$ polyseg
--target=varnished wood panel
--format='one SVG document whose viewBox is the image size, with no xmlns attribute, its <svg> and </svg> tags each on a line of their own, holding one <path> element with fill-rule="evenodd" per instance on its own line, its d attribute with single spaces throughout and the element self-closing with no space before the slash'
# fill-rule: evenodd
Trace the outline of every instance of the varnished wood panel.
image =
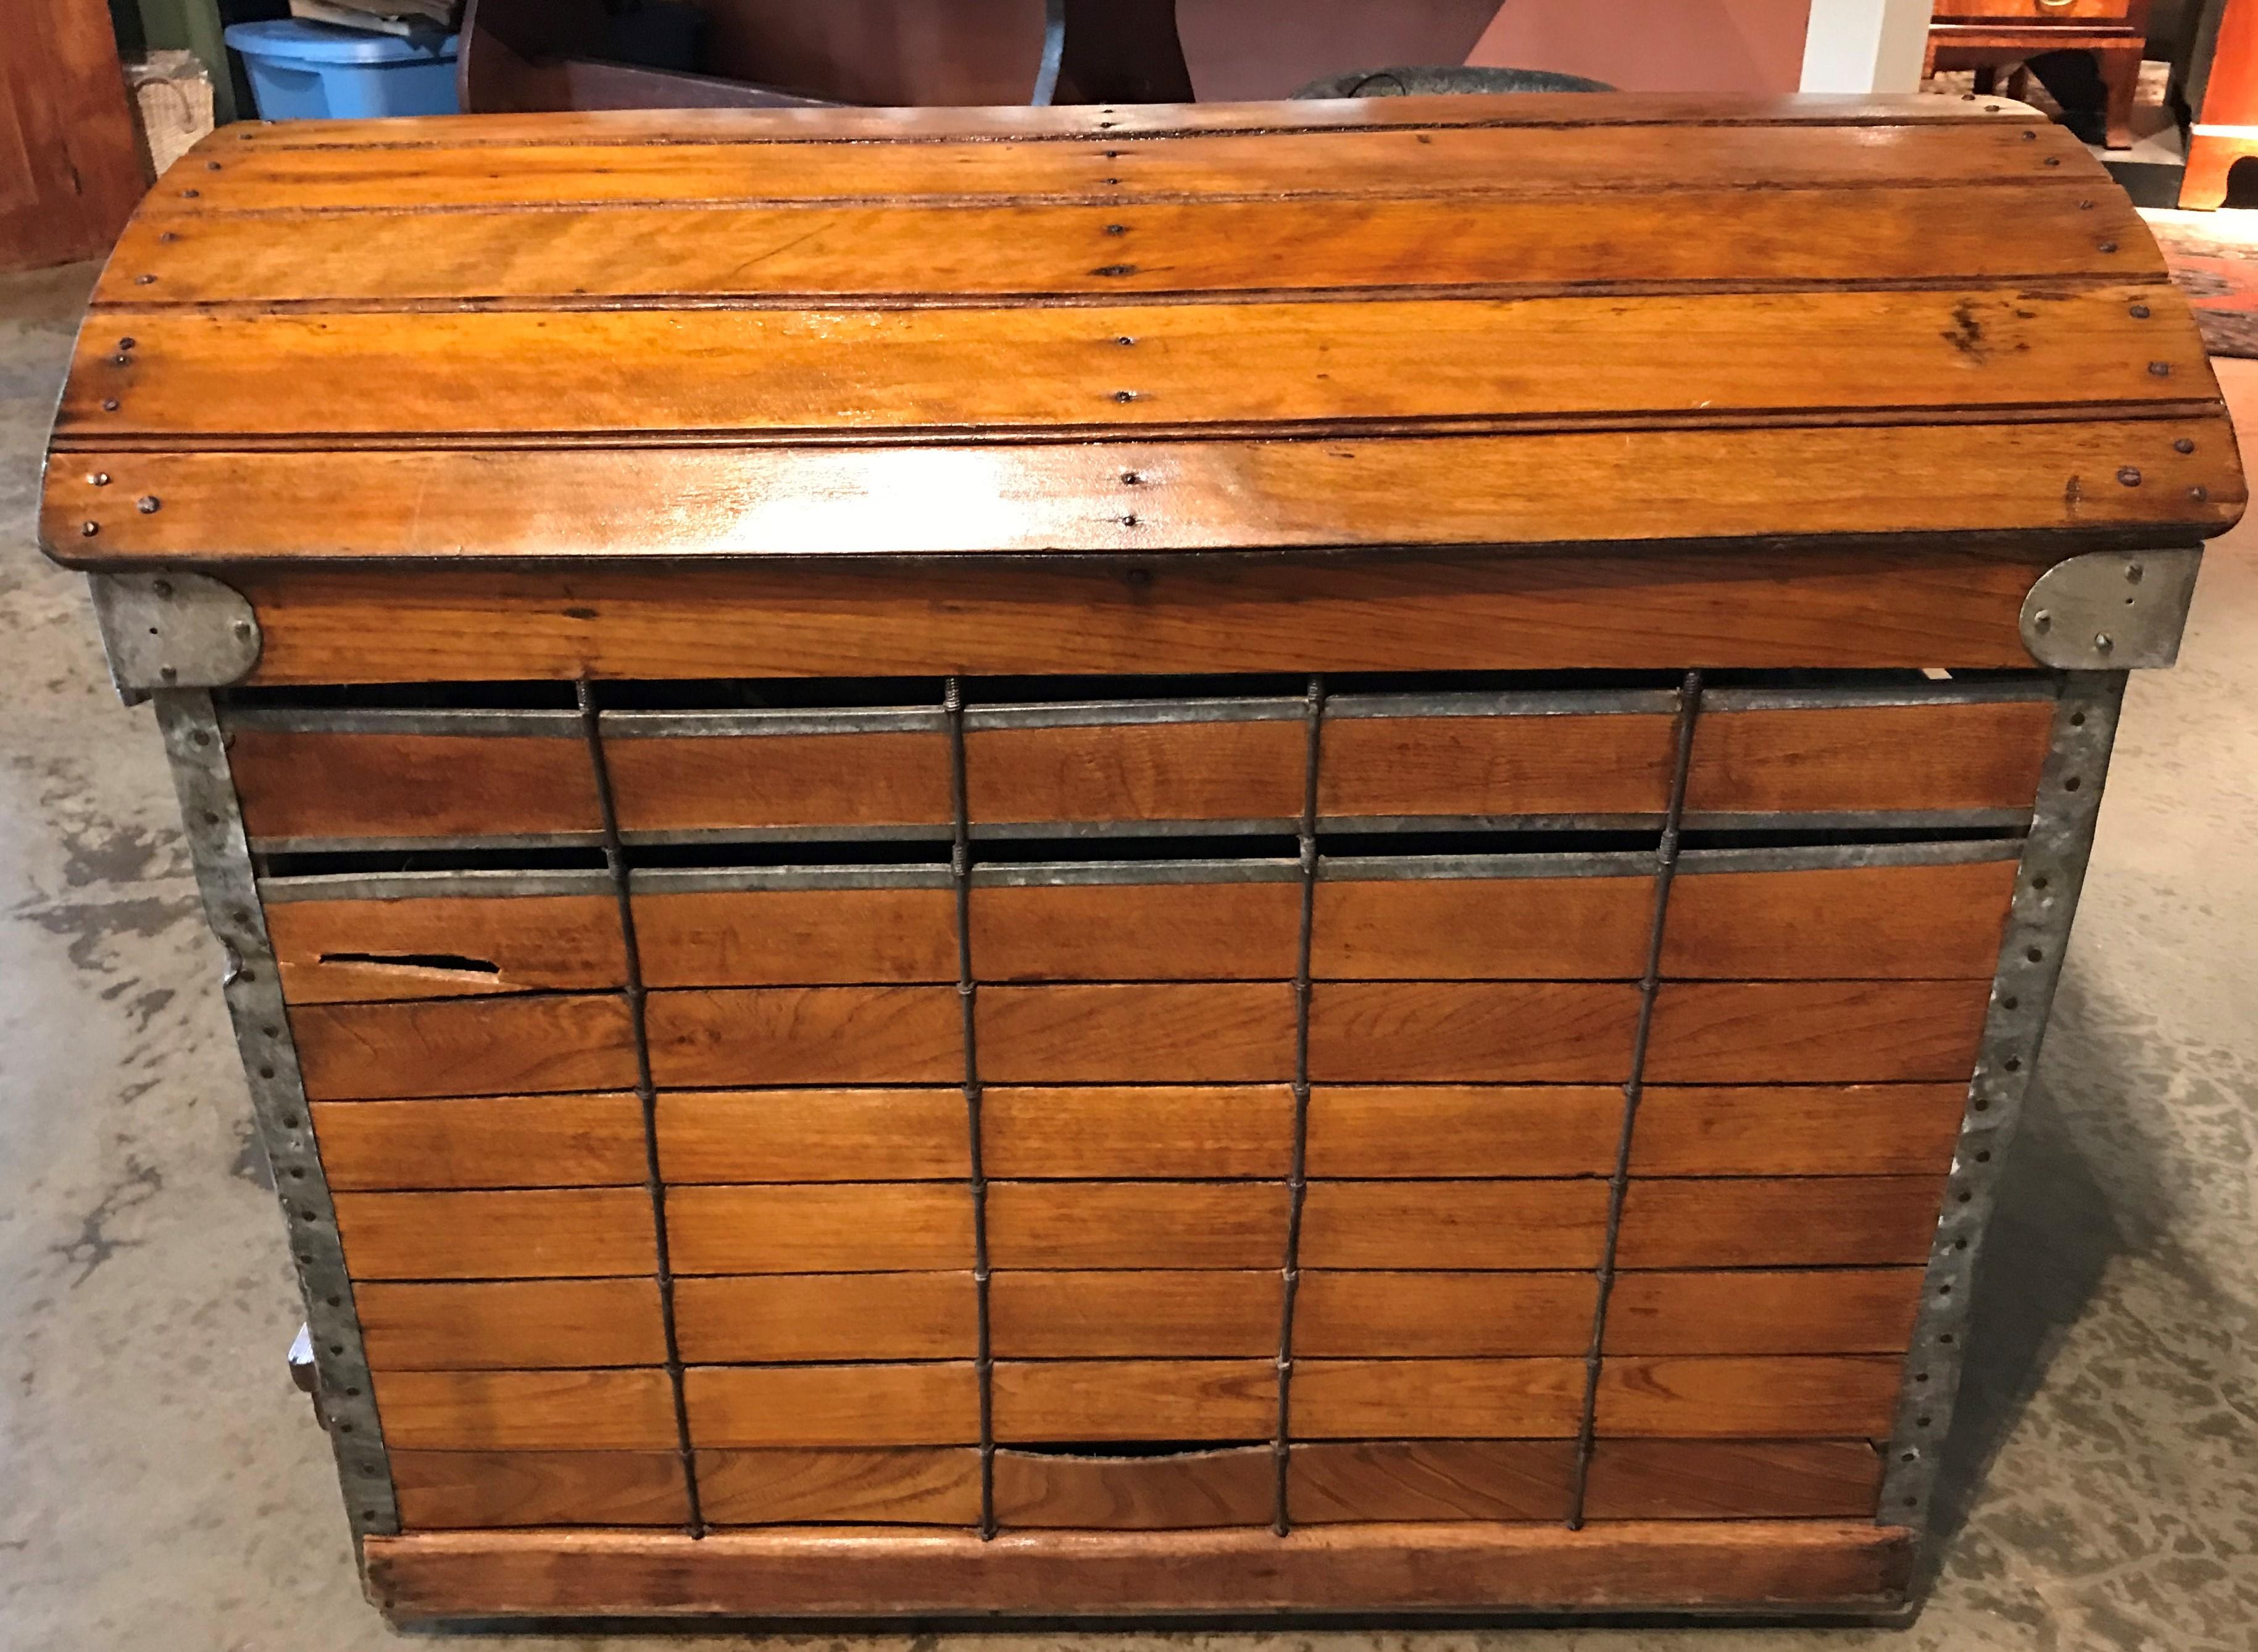
<svg viewBox="0 0 2258 1652">
<path fill-rule="evenodd" d="M 740 1277 L 684 1277 L 673 1287 L 677 1335 L 683 1360 L 701 1364 L 875 1360 L 965 1359 L 978 1354 L 977 1298 L 969 1271 L 948 1272 L 811 1273 Z"/>
<path fill-rule="evenodd" d="M 973 968 L 983 982 L 1292 979 L 1297 965 L 1302 887 L 1297 880 L 1282 882 L 1147 884 L 976 887 L 969 903 Z M 1120 819 L 1148 819 L 1152 815 L 1124 814 Z M 1218 724 L 1206 727 L 1275 726 Z"/>
<path fill-rule="evenodd" d="M 987 1229 L 991 1257 L 998 1269 L 1245 1269 L 1282 1265 L 1289 1200 L 1282 1183 L 1163 1181 L 1093 1182 L 998 1181 L 987 1189 Z"/>
<path fill-rule="evenodd" d="M 672 1266 L 680 1274 L 862 1272 L 970 1268 L 973 1262 L 973 1207 L 970 1191 L 962 1184 L 877 1183 L 751 1186 L 692 1186 L 669 1189 L 667 1215 Z"/>
<path fill-rule="evenodd" d="M 1657 996 L 1645 1071 L 1650 1082 L 1692 1084 L 1964 1081 L 1974 1064 L 1988 1002 L 1986 983 L 1973 980 L 1665 983 Z"/>
<path fill-rule="evenodd" d="M 1313 1181 L 1307 1189 L 1299 1257 L 1304 1267 L 1366 1269 L 1536 1269 L 1596 1267 L 1604 1239 L 1608 1189 L 1600 1177 L 1549 1180 Z"/>
<path fill-rule="evenodd" d="M 982 1107 L 984 1171 L 994 1178 L 1283 1178 L 1291 1170 L 1295 1111 L 1292 1090 L 1285 1084 L 1261 1086 L 995 1087 L 985 1090 Z"/>
<path fill-rule="evenodd" d="M 792 1089 L 666 1092 L 657 1098 L 657 1131 L 661 1171 L 670 1184 L 961 1180 L 969 1174 L 969 1123 L 962 1087 L 909 1089 Z"/>
<path fill-rule="evenodd" d="M 1882 1608 L 1902 1598 L 1911 1564 L 1913 1533 L 1867 1520 L 1615 1523 L 1574 1532 L 1556 1524 L 1516 1526 L 1482 1522 L 1361 1524 L 1303 1531 L 1282 1541 L 1268 1531 L 1225 1528 L 1181 1533 L 1028 1533 L 1009 1542 L 983 1542 L 976 1532 L 901 1535 L 824 1527 L 709 1535 L 608 1533 L 451 1534 L 368 1540 L 372 1595 L 388 1613 L 403 1620 L 488 1615 L 807 1614 L 834 1618 L 895 1612 L 1245 1611 L 1267 1608 L 1346 1611 L 1449 1606 L 1527 1607 L 1858 1604 Z"/>
<path fill-rule="evenodd" d="M 1314 1081 L 1381 1084 L 1430 1081 L 1620 1082 L 1628 1077 L 1631 1041 L 1638 1014 L 1638 988 L 1627 982 L 1322 982 L 1313 991 L 1309 1032 L 1309 1074 Z"/>
<path fill-rule="evenodd" d="M 906 1448 L 877 1449 L 700 1449 L 696 1457 L 702 1512 L 708 1521 L 723 1527 L 834 1521 L 917 1525 L 976 1525 L 981 1518 L 981 1463 L 976 1448 Z"/>
<path fill-rule="evenodd" d="M 387 1457 L 402 1527 L 408 1531 L 503 1527 L 679 1526 L 689 1519 L 682 1459 L 674 1450 L 393 1450 Z"/>
<path fill-rule="evenodd" d="M 1145 1531 L 1261 1525 L 1270 1521 L 1275 1510 L 1275 1464 L 1267 1445 L 1149 1457 L 1111 1457 L 998 1451 L 994 1463 L 996 1516 L 1004 1527 Z"/>
<path fill-rule="evenodd" d="M 1483 1441 L 1296 1442 L 1289 1455 L 1289 1507 L 1296 1524 L 1431 1520 L 1566 1521 L 1571 1508 L 1575 1447 L 1568 1441 Z"/>
<path fill-rule="evenodd" d="M 1602 1440 L 1595 1445 L 1586 1492 L 1585 1513 L 1593 1520 L 1798 1519 L 1854 1519 L 1870 1516 L 1876 1506 L 1882 1470 L 1881 1456 L 1868 1440 L 1731 1441 Z"/>
<path fill-rule="evenodd" d="M 655 992 L 648 1000 L 646 1021 L 653 1078 L 663 1086 L 692 1087 L 763 1085 L 871 1085 L 961 1082 L 964 1072 L 961 1012 L 954 987 L 935 986 L 783 987 Z"/>
<path fill-rule="evenodd" d="M 1625 1097 L 1618 1087 L 1597 1086 L 1313 1086 L 1309 1100 L 1307 1171 L 1312 1177 L 1542 1177 L 1611 1173 L 1622 1129 Z"/>
<path fill-rule="evenodd" d="M 444 896 L 426 899 L 268 901 L 264 910 L 286 997 L 294 1003 L 384 1000 L 550 990 L 618 990 L 625 982 L 624 949 L 616 900 L 610 893 L 570 895 L 523 895 L 501 899 Z"/>
<path fill-rule="evenodd" d="M 1686 802 L 1688 811 L 2027 808 L 2034 797 L 2054 713 L 2050 701 L 2034 701 L 1969 704 L 1717 712 L 1697 719 Z"/>
<path fill-rule="evenodd" d="M 957 977 L 955 894 L 946 887 L 638 893 L 632 900 L 643 981 L 650 987 L 834 985 L 954 982 Z M 687 740 L 653 741 L 648 744 L 695 744 Z"/>
<path fill-rule="evenodd" d="M 522 997 L 294 1006 L 288 1015 L 307 1095 L 316 1100 L 372 1100 L 627 1089 L 637 1081 L 633 1029 L 626 1000 L 613 995 L 534 995 Z"/>
<path fill-rule="evenodd" d="M 643 1186 L 649 1176 L 642 1107 L 633 1093 L 600 1094 L 316 1102 L 309 1108 L 325 1174 L 332 1188 L 347 1191 Z"/>
<path fill-rule="evenodd" d="M 1909 1265 L 1888 1268 L 1796 1269 L 1768 1272 L 1743 1267 L 1715 1271 L 1621 1273 L 1609 1293 L 1605 1348 L 1610 1355 L 1729 1355 L 1889 1353 L 1908 1347 L 1921 1299 L 1921 1269 Z"/>
<path fill-rule="evenodd" d="M 1634 1178 L 1627 1192 L 1617 1259 L 1624 1268 L 1672 1268 L 1907 1264 L 1926 1261 L 1934 1234 L 1945 1166 L 1926 1175 L 1676 1180 Z"/>
<path fill-rule="evenodd" d="M 375 1399 L 384 1424 L 385 1443 L 394 1450 L 670 1450 L 678 1443 L 671 1388 L 664 1370 L 584 1371 L 380 1371 L 373 1373 Z"/>
<path fill-rule="evenodd" d="M 1581 1414 L 1586 1369 L 1580 1358 L 1517 1358 L 1514 1359 L 1391 1359 L 1296 1360 L 1292 1387 L 1291 1431 L 1296 1440 L 1368 1438 L 1553 1438 L 1574 1435 Z"/>
<path fill-rule="evenodd" d="M 356 1279 L 453 1279 L 579 1278 L 656 1274 L 656 1226 L 649 1193 L 641 1187 L 488 1192 L 341 1193 L 333 1200 L 348 1268 Z"/>
<path fill-rule="evenodd" d="M 253 838 L 344 837 L 422 837 L 598 831 L 602 823 L 589 752 L 583 741 L 566 737 L 295 732 L 238 728 L 228 737 L 228 760 L 242 807 L 245 831 Z"/>
<path fill-rule="evenodd" d="M 1295 1001 L 1290 983 L 1071 985 L 985 987 L 978 993 L 976 1008 L 980 1069 L 984 1079 L 1004 1084 L 1237 1082 L 1290 1079 L 1295 1072 Z"/>
<path fill-rule="evenodd" d="M 1292 1342 L 1296 1356 L 1450 1357 L 1581 1355 L 1589 1349 L 1597 1289 L 1595 1276 L 1582 1272 L 1340 1271 L 1316 1266 L 1303 1273 L 1297 1292 Z"/>
<path fill-rule="evenodd" d="M 1738 872 L 1682 869 L 1671 891 L 1662 951 L 1662 973 L 1679 978 L 1795 979 L 1829 977 L 1989 979 L 1996 969 L 2001 935 L 2018 872 L 2013 858 L 1965 864 Z M 1866 752 L 1866 761 L 1888 765 L 1897 756 L 1885 748 Z"/>
<path fill-rule="evenodd" d="M 997 1271 L 989 1285 L 992 1351 L 1002 1358 L 1212 1357 L 1275 1354 L 1282 1314 L 1282 1281 L 1278 1271 L 1158 1270 L 1075 1271 Z M 1310 1279 L 1305 1276 L 1302 1289 L 1306 1302 Z"/>
<path fill-rule="evenodd" d="M 356 1282 L 353 1296 L 369 1366 L 380 1370 L 537 1369 L 661 1364 L 667 1357 L 657 1281 L 655 1278 L 547 1279 L 437 1283 Z"/>
<path fill-rule="evenodd" d="M 1857 1175 L 1941 1171 L 1949 1164 L 1966 1103 L 1967 1087 L 1963 1082 L 1920 1085 L 1683 1086 L 1648 1086 L 1643 1092 L 1630 1156 L 1633 1174 L 1650 1176 Z"/>
<path fill-rule="evenodd" d="M 1001 1442 L 1268 1440 L 1275 1430 L 1278 1374 L 1273 1359 L 1145 1360 L 998 1362 L 992 1370 L 995 1437 Z"/>
<path fill-rule="evenodd" d="M 1674 719 L 1661 714 L 1353 718 L 1338 718 L 1325 726 L 1319 778 L 1319 810 L 1324 816 L 1445 816 L 1599 813 L 1659 815 L 1666 808 L 1674 758 Z M 1647 887 L 1643 879 L 1625 879 L 1624 889 Z"/>
<path fill-rule="evenodd" d="M 1601 1435 L 1768 1439 L 1806 1437 L 1887 1437 L 1902 1372 L 1902 1357 L 1892 1355 L 1772 1357 L 1614 1357 L 1602 1362 L 1598 1389 L 1596 1426 Z"/>
<path fill-rule="evenodd" d="M 1311 969 L 1317 979 L 1634 979 L 1643 972 L 1652 921 L 1653 883 L 1646 877 L 1591 877 L 1344 880 L 1323 880 L 1316 888 Z M 1345 720 L 1338 727 L 1357 728 L 1364 720 Z"/>
<path fill-rule="evenodd" d="M 805 1364 L 784 1366 L 693 1366 L 684 1373 L 691 1437 L 700 1449 L 708 1447 L 949 1445 L 976 1444 L 980 1437 L 978 1380 L 969 1361 L 907 1364 Z"/>
<path fill-rule="evenodd" d="M 607 730 L 605 749 L 621 829 L 626 831 L 839 825 L 942 825 L 950 821 L 949 753 L 946 737 L 938 731 L 736 737 L 627 737 Z"/>
<path fill-rule="evenodd" d="M 974 821 L 984 823 L 1160 820 L 1294 819 L 1303 806 L 1306 735 L 1301 718 L 1285 720 L 1097 724 L 1024 728 L 973 728 L 966 735 L 968 800 Z"/>
</svg>

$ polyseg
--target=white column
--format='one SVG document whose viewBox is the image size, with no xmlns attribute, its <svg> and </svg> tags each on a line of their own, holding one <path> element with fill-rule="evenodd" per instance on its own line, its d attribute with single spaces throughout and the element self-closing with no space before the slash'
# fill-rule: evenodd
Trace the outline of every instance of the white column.
<svg viewBox="0 0 2258 1652">
<path fill-rule="evenodd" d="M 1918 90 L 1933 0 L 1811 0 L 1800 84 L 1802 91 L 1816 93 L 1909 93 Z"/>
</svg>

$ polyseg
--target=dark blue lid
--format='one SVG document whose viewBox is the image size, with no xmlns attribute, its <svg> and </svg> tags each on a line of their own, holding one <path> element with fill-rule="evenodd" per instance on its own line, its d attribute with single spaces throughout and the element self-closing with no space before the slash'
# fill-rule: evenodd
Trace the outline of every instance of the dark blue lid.
<svg viewBox="0 0 2258 1652">
<path fill-rule="evenodd" d="M 299 18 L 238 23 L 224 30 L 226 45 L 248 56 L 325 64 L 385 64 L 451 61 L 456 56 L 457 37 L 423 32 L 414 39 L 336 26 Z"/>
</svg>

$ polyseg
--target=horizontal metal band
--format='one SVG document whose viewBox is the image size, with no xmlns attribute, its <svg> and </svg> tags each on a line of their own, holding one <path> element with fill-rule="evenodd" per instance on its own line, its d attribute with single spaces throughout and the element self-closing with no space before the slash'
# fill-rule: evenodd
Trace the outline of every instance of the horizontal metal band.
<svg viewBox="0 0 2258 1652">
<path fill-rule="evenodd" d="M 2019 860 L 2025 840 L 2015 837 L 1871 844 L 1786 845 L 1743 848 L 1686 850 L 1678 859 L 1678 875 L 1731 872 L 1951 865 Z"/>
<path fill-rule="evenodd" d="M 1979 830 L 2020 833 L 2029 823 L 2031 811 L 2026 808 L 1861 810 L 1805 813 L 1776 812 L 1687 811 L 1681 821 L 1685 830 L 1816 830 L 1854 831 L 1868 830 Z"/>
<path fill-rule="evenodd" d="M 1121 885 L 1193 885 L 1209 883 L 1297 882 L 1302 875 L 1299 862 L 1294 859 L 1254 859 L 1191 858 L 1171 860 L 1042 863 L 979 865 L 969 870 L 972 886 L 1012 887 Z"/>
<path fill-rule="evenodd" d="M 1324 714 L 1326 720 L 1467 716 L 1521 716 L 1579 715 L 1673 715 L 1678 695 L 1672 689 L 1562 690 L 1448 692 L 1392 694 L 1346 694 L 1327 697 Z"/>
<path fill-rule="evenodd" d="M 1524 854 L 1320 857 L 1317 871 L 1319 880 L 1336 881 L 1516 879 L 1519 878 L 1651 877 L 1657 862 L 1651 849 L 1622 851 L 1559 852 L 1537 851 Z"/>
<path fill-rule="evenodd" d="M 999 822 L 970 826 L 969 835 L 975 841 L 1017 838 L 1053 840 L 1064 839 L 1115 840 L 1126 838 L 1220 836 L 1293 836 L 1298 822 L 1288 817 L 1223 820 L 1154 820 L 1084 822 Z"/>
<path fill-rule="evenodd" d="M 262 900 L 268 904 L 328 901 L 370 900 L 392 901 L 446 897 L 481 899 L 610 894 L 609 876 L 602 872 L 531 872 L 510 870 L 472 869 L 412 872 L 326 873 L 261 878 L 258 883 Z"/>
<path fill-rule="evenodd" d="M 602 844 L 600 831 L 569 832 L 479 836 L 458 835 L 415 837 L 252 837 L 252 850 L 263 856 L 319 853 L 405 853 L 529 851 L 587 848 Z"/>
<path fill-rule="evenodd" d="M 967 732 L 1000 729 L 1275 721 L 1296 721 L 1307 715 L 1303 700 L 1267 697 L 1133 700 L 979 706 L 967 706 L 962 720 Z"/>
<path fill-rule="evenodd" d="M 224 708 L 220 715 L 224 729 L 271 732 L 503 737 L 585 737 L 578 713 L 569 710 L 527 709 L 478 709 L 251 706 Z"/>
<path fill-rule="evenodd" d="M 2054 701 L 2057 691 L 2052 678 L 2035 676 L 1986 680 L 1911 680 L 1901 686 L 1867 686 L 1772 687 L 1724 687 L 1704 693 L 1703 714 L 1758 710 L 1813 709 Z"/>
<path fill-rule="evenodd" d="M 953 827 L 946 822 L 863 825 L 767 826 L 661 829 L 621 831 L 621 841 L 631 846 L 686 846 L 777 843 L 946 842 L 953 837 Z"/>
<path fill-rule="evenodd" d="M 953 872 L 946 863 L 899 866 L 765 866 L 721 868 L 657 868 L 632 871 L 628 875 L 629 893 L 639 895 L 805 889 L 836 889 L 948 888 L 954 886 Z"/>
<path fill-rule="evenodd" d="M 716 711 L 607 710 L 600 713 L 599 727 L 610 738 L 685 737 L 747 737 L 906 732 L 946 733 L 946 717 L 939 707 L 844 707 L 837 708 L 754 709 Z"/>
</svg>

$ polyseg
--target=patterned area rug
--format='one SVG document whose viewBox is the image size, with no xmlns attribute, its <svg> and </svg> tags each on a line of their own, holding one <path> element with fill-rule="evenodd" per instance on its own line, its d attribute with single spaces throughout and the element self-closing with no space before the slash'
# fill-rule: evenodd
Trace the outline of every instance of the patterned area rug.
<svg viewBox="0 0 2258 1652">
<path fill-rule="evenodd" d="M 2223 209 L 2218 212 L 2144 211 L 2142 215 L 2163 249 L 2169 269 L 2194 308 L 2207 349 L 2212 354 L 2258 359 L 2258 210 Z"/>
</svg>

